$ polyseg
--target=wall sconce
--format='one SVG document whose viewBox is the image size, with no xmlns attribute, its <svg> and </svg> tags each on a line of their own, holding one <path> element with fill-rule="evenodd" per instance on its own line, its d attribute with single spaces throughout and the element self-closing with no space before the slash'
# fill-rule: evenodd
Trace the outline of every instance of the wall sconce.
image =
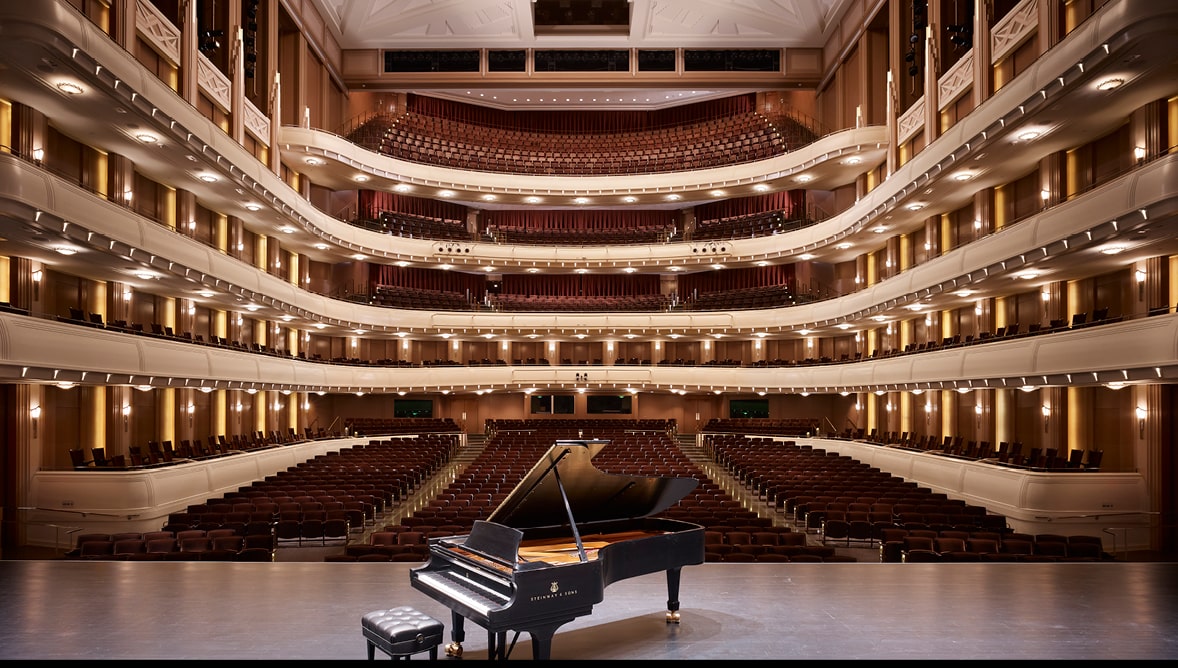
<svg viewBox="0 0 1178 668">
<path fill-rule="evenodd" d="M 1146 151 L 1144 147 L 1137 146 L 1133 150 L 1133 154 L 1136 161 L 1140 163 L 1144 160 L 1146 155 Z"/>
<path fill-rule="evenodd" d="M 1051 415 L 1051 409 L 1048 405 L 1044 405 L 1041 407 L 1044 423 L 1044 428 L 1045 432 L 1048 431 L 1049 423 L 1049 419 Z"/>
<path fill-rule="evenodd" d="M 1138 405 L 1135 409 L 1135 414 L 1139 422 L 1139 437 L 1144 439 L 1145 431 L 1146 419 L 1148 415 L 1148 412 L 1146 408 Z"/>
<path fill-rule="evenodd" d="M 32 435 L 34 439 L 37 438 L 38 421 L 41 415 L 41 407 L 37 405 L 31 407 L 29 412 L 32 425 Z"/>
<path fill-rule="evenodd" d="M 124 431 L 127 431 L 129 426 L 129 416 L 131 413 L 131 406 L 128 404 L 123 404 L 121 411 L 124 422 Z"/>
<path fill-rule="evenodd" d="M 195 407 L 193 403 L 188 403 L 186 408 L 190 427 L 193 425 Z"/>
<path fill-rule="evenodd" d="M 39 166 L 42 164 L 44 153 L 43 149 L 39 148 L 35 148 L 32 153 L 35 164 Z"/>
<path fill-rule="evenodd" d="M 1138 298 L 1140 302 L 1145 299 L 1145 284 L 1147 275 L 1145 270 L 1141 269 L 1137 269 L 1135 272 L 1135 277 L 1138 288 Z"/>
<path fill-rule="evenodd" d="M 34 301 L 39 301 L 39 289 L 41 281 L 43 277 L 43 271 L 39 269 L 32 271 L 31 276 L 33 284 L 33 297 Z"/>
</svg>

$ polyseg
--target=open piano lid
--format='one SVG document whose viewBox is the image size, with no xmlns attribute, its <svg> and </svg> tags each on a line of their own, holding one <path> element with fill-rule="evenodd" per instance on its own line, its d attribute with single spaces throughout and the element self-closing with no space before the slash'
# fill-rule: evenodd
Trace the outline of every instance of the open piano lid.
<svg viewBox="0 0 1178 668">
<path fill-rule="evenodd" d="M 487 519 L 493 522 L 520 529 L 568 525 L 570 513 L 578 524 L 643 517 L 656 514 L 675 504 L 699 484 L 695 478 L 665 477 L 647 477 L 611 474 L 600 471 L 589 460 L 610 442 L 606 440 L 558 440 L 545 454 Z"/>
</svg>

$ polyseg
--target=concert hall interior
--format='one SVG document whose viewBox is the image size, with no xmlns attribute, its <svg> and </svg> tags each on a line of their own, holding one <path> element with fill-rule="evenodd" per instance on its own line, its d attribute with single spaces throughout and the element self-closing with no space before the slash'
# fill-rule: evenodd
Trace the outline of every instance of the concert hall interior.
<svg viewBox="0 0 1178 668">
<path fill-rule="evenodd" d="M 62 622 L 102 626 L 104 659 L 163 656 L 106 627 L 167 601 L 144 583 L 197 582 L 200 614 L 217 615 L 221 579 L 280 591 L 301 577 L 349 639 L 293 650 L 316 633 L 293 602 L 231 600 L 259 616 L 264 602 L 285 608 L 282 655 L 363 657 L 358 618 L 367 611 L 410 604 L 446 623 L 471 606 L 467 658 L 494 658 L 494 642 L 474 629 L 530 580 L 558 589 L 548 573 L 574 573 L 585 600 L 503 614 L 502 629 L 555 631 L 550 658 L 901 658 L 923 644 L 941 658 L 1093 658 L 1092 636 L 1121 631 L 1095 658 L 1173 658 L 1174 650 L 1143 631 L 1172 628 L 1178 499 L 1175 485 L 1178 358 L 1178 4 L 1148 0 L 516 0 L 458 3 L 394 0 L 44 0 L 0 5 L 0 444 L 0 579 L 6 607 L 40 611 L 0 631 L 0 658 L 97 658 L 75 642 L 34 641 Z M 890 607 L 886 596 L 920 599 L 914 618 L 960 635 L 882 624 L 817 647 L 747 617 L 814 626 L 811 614 L 852 629 Z M 1042 609 L 1010 646 L 994 647 L 1013 600 Z M 184 639 L 184 658 L 251 657 L 241 638 L 216 649 Z M 452 587 L 454 570 L 495 583 L 475 602 Z M 940 604 L 990 620 L 974 629 L 929 610 Z M 55 595 L 91 598 L 69 612 L 38 596 L 37 582 Z M 1075 602 L 1090 593 L 1105 605 L 1097 616 Z M 586 441 L 591 452 L 550 447 Z"/>
</svg>

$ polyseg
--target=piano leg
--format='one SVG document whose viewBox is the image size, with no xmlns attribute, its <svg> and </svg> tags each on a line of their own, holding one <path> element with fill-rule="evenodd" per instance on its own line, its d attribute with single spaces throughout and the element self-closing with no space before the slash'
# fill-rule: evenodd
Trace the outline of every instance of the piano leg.
<svg viewBox="0 0 1178 668">
<path fill-rule="evenodd" d="M 488 631 L 488 660 L 506 660 L 508 653 L 506 638 L 506 632 L 494 632 Z"/>
<path fill-rule="evenodd" d="M 557 629 L 570 620 L 565 620 L 560 622 L 542 626 L 534 629 L 529 629 L 533 647 L 533 660 L 549 660 L 551 650 L 552 640 Z"/>
<path fill-rule="evenodd" d="M 668 610 L 666 614 L 666 623 L 676 623 L 680 623 L 680 611 L 679 591 L 681 576 L 681 568 L 676 567 L 667 570 L 668 598 Z"/>
<path fill-rule="evenodd" d="M 445 650 L 447 656 L 458 657 L 462 657 L 462 648 L 461 644 L 465 638 L 464 629 L 465 618 L 452 609 L 452 642 L 447 645 Z"/>
</svg>

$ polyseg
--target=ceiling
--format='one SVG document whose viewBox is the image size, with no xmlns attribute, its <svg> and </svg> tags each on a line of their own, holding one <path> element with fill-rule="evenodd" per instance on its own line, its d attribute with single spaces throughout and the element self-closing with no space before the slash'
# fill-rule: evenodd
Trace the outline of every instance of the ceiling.
<svg viewBox="0 0 1178 668">
<path fill-rule="evenodd" d="M 383 49 L 444 49 L 629 48 L 642 49 L 707 48 L 822 48 L 851 0 L 462 0 L 313 0 L 340 46 L 346 50 Z M 548 83 L 539 94 L 534 88 L 497 86 L 493 91 L 455 87 L 417 87 L 414 91 L 502 108 L 566 108 L 653 109 L 734 94 L 732 86 L 671 87 L 656 83 L 649 87 L 584 85 L 566 88 Z"/>
<path fill-rule="evenodd" d="M 314 0 L 343 49 L 418 48 L 571 48 L 579 46 L 633 48 L 822 47 L 838 19 L 850 2 L 843 0 L 465 0 Z M 615 23 L 614 16 L 628 14 L 626 24 Z M 557 23 L 544 19 L 553 16 Z"/>
</svg>

